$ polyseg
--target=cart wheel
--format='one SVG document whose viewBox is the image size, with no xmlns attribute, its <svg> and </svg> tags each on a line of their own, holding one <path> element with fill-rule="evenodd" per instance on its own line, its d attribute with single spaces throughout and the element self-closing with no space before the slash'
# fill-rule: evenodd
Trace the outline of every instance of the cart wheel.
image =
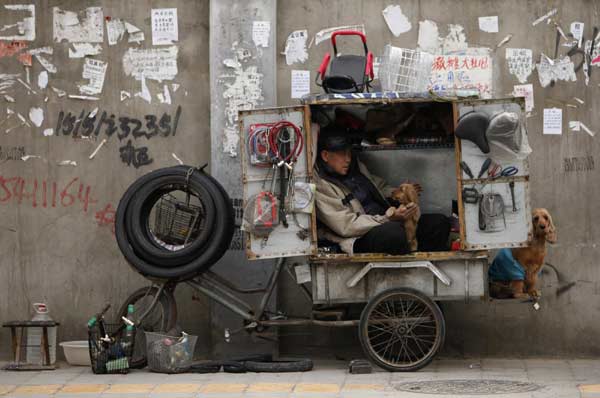
<svg viewBox="0 0 600 398">
<path fill-rule="evenodd" d="M 362 312 L 359 327 L 359 338 L 364 351 L 368 358 L 375 364 L 389 371 L 415 371 L 429 364 L 439 349 L 443 344 L 445 336 L 445 322 L 442 313 L 437 305 L 428 297 L 415 289 L 407 288 L 393 288 L 381 292 L 370 300 Z"/>
<path fill-rule="evenodd" d="M 175 327 L 177 319 L 177 309 L 175 300 L 171 292 L 164 289 L 152 309 L 137 328 L 133 355 L 130 361 L 130 368 L 141 368 L 145 367 L 147 363 L 146 350 L 146 340 L 144 331 L 155 332 L 166 332 Z M 137 290 L 130 296 L 128 297 L 119 310 L 119 316 L 127 316 L 127 309 L 129 304 L 134 304 L 134 319 L 137 323 L 137 317 L 143 315 L 149 307 L 158 292 L 158 288 L 154 287 L 145 287 Z"/>
</svg>

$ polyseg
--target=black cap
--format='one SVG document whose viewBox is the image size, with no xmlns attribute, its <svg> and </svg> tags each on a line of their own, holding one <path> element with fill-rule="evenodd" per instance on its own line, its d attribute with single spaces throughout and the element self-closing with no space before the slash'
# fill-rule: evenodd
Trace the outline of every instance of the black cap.
<svg viewBox="0 0 600 398">
<path fill-rule="evenodd" d="M 346 128 L 341 127 L 333 125 L 335 126 L 328 126 L 320 130 L 318 140 L 318 150 L 319 152 L 323 150 L 332 151 L 338 151 L 347 149 L 352 147 L 352 142 L 349 134 Z"/>
</svg>

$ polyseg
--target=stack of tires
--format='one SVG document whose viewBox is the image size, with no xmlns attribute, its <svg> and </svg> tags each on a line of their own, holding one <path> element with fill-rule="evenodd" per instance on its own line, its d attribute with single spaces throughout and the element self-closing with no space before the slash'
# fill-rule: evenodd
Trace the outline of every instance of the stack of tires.
<svg viewBox="0 0 600 398">
<path fill-rule="evenodd" d="M 230 199 L 222 186 L 213 178 L 201 170 L 190 166 L 176 166 L 156 170 L 141 177 L 130 186 L 121 199 L 116 213 L 115 230 L 118 246 L 127 260 L 134 269 L 147 278 L 180 281 L 192 278 L 206 271 L 223 256 L 230 244 L 234 231 L 234 212 Z M 163 196 L 174 191 L 183 191 L 198 198 L 202 207 L 202 227 L 192 241 L 176 249 L 166 247 L 158 242 L 150 228 L 150 216 L 155 205 Z"/>
</svg>

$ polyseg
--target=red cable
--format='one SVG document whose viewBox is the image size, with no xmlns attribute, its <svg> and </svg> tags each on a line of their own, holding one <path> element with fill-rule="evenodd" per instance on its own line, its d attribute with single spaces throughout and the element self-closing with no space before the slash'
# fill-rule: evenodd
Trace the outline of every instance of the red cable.
<svg viewBox="0 0 600 398">
<path fill-rule="evenodd" d="M 276 158 L 287 163 L 291 159 L 293 164 L 300 155 L 303 149 L 303 138 L 302 133 L 299 127 L 292 123 L 287 121 L 280 121 L 273 126 L 269 135 L 270 144 L 273 152 Z M 293 128 L 295 135 L 294 146 L 286 158 L 282 158 L 279 152 L 279 148 L 277 144 L 278 135 L 283 128 Z"/>
</svg>

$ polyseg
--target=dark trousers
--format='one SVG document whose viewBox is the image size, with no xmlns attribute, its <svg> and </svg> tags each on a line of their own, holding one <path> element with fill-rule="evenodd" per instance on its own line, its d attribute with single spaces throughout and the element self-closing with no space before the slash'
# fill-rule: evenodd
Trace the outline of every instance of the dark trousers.
<svg viewBox="0 0 600 398">
<path fill-rule="evenodd" d="M 410 249 L 407 240 L 403 222 L 399 221 L 391 221 L 373 228 L 363 236 L 355 241 L 353 247 L 355 253 L 385 253 L 395 255 L 399 255 L 409 253 Z M 448 239 L 451 225 L 448 217 L 441 214 L 422 214 L 417 225 L 417 229 L 418 251 L 441 251 L 448 250 Z"/>
</svg>

